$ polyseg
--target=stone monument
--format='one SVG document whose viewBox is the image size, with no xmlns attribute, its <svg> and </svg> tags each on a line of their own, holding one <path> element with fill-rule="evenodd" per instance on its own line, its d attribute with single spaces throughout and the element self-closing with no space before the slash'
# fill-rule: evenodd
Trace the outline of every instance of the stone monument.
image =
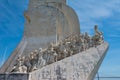
<svg viewBox="0 0 120 80">
<path fill-rule="evenodd" d="M 87 33 L 83 34 L 80 33 L 80 28 L 78 18 L 74 10 L 68 6 L 66 4 L 66 0 L 29 0 L 28 10 L 24 12 L 24 16 L 26 20 L 23 39 L 22 40 L 18 46 L 8 59 L 0 69 L 0 80 L 92 80 L 94 77 L 105 55 L 108 48 L 108 44 L 103 40 L 103 34 L 99 31 L 97 26 L 95 26 L 95 35 L 91 37 Z M 97 34 L 100 33 L 102 34 Z"/>
</svg>

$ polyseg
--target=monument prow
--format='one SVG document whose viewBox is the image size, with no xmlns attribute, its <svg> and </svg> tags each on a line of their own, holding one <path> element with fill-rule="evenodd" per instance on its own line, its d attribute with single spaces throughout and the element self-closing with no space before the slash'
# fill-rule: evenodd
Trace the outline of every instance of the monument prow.
<svg viewBox="0 0 120 80">
<path fill-rule="evenodd" d="M 108 43 L 106 42 L 105 42 L 100 45 L 96 47 L 91 48 L 85 51 L 78 53 L 75 55 L 71 56 L 59 61 L 42 68 L 38 70 L 31 72 L 29 77 L 30 79 L 31 80 L 43 80 L 47 79 L 52 80 L 60 80 L 58 79 L 65 80 L 94 80 L 94 78 L 104 58 L 109 47 Z"/>
<path fill-rule="evenodd" d="M 20 79 L 25 80 L 47 80 L 45 79 L 54 80 L 60 80 L 58 79 L 67 80 L 93 80 L 105 56 L 109 46 L 108 43 L 105 42 L 100 45 L 96 47 L 91 48 L 87 50 L 76 54 L 72 56 L 66 58 L 57 62 L 51 64 L 43 67 L 43 68 L 37 70 L 29 73 L 10 73 L 5 74 L 5 73 L 0 75 L 0 80 L 16 80 Z"/>
<path fill-rule="evenodd" d="M 19 45 L 0 69 L 0 80 L 47 80 L 45 79 L 52 80 L 93 80 L 93 79 L 99 68 L 105 56 L 108 49 L 108 43 L 104 41 L 103 37 L 103 33 L 98 30 L 98 26 L 96 24 L 94 29 L 95 33 L 93 36 L 89 36 L 87 32 L 84 34 L 80 33 L 80 27 L 78 18 L 74 10 L 68 6 L 66 4 L 66 0 L 30 0 L 28 9 L 25 11 L 24 16 L 26 20 L 24 32 L 24 36 Z"/>
</svg>

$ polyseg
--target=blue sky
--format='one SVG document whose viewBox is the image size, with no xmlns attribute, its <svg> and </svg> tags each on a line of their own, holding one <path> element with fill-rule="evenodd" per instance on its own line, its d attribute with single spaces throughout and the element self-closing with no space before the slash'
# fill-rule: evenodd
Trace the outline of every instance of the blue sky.
<svg viewBox="0 0 120 80">
<path fill-rule="evenodd" d="M 103 31 L 105 39 L 110 45 L 109 51 L 108 52 L 103 62 L 99 71 L 100 75 L 103 76 L 120 76 L 120 38 L 119 34 L 120 36 L 120 0 L 68 0 L 68 5 L 69 5 L 77 12 L 80 22 L 81 33 L 82 32 L 88 32 L 91 34 L 93 34 L 93 28 L 95 24 L 98 24 L 101 31 Z M 21 40 L 23 34 L 24 24 L 25 21 L 23 15 L 24 10 L 27 8 L 28 0 L 0 0 L 0 64 L 2 64 L 8 57 Z"/>
<path fill-rule="evenodd" d="M 120 41 L 119 43 L 120 39 L 120 8 L 119 10 L 120 6 L 120 0 L 69 0 L 68 3 L 70 6 L 74 8 L 77 13 L 80 20 L 81 31 L 83 32 L 87 32 L 86 31 L 90 33 L 91 35 L 93 32 L 93 26 L 96 24 L 98 24 L 101 31 L 103 31 L 105 40 L 109 43 L 110 47 L 108 52 L 105 58 L 103 63 L 102 64 L 100 69 L 99 72 L 101 76 L 120 76 Z"/>
</svg>

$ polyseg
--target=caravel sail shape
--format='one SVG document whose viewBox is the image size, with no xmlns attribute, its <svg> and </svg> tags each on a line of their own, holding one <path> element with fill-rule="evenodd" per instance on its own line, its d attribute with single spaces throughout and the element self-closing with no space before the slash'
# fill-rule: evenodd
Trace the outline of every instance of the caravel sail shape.
<svg viewBox="0 0 120 80">
<path fill-rule="evenodd" d="M 24 35 L 22 40 L 18 46 L 4 65 L 4 68 L 1 69 L 0 72 L 9 72 L 10 70 L 13 66 L 14 62 L 16 59 L 13 60 L 13 58 L 17 58 L 18 55 L 26 55 L 30 54 L 30 52 L 36 49 L 43 48 L 47 47 L 50 42 L 56 42 L 67 37 L 71 35 L 78 34 L 80 34 L 80 30 L 79 21 L 77 16 L 74 10 L 68 6 L 66 4 L 66 0 L 29 0 L 29 3 L 27 11 L 25 11 L 24 15 L 26 19 L 26 21 L 24 31 Z"/>
<path fill-rule="evenodd" d="M 17 60 L 18 56 L 27 56 L 31 54 L 29 53 L 36 49 L 42 48 L 46 48 L 51 42 L 57 43 L 57 42 L 66 38 L 72 35 L 80 35 L 80 26 L 78 18 L 74 10 L 70 7 L 66 5 L 66 0 L 29 0 L 29 3 L 28 8 L 24 13 L 24 15 L 26 19 L 26 21 L 24 29 L 24 34 L 23 38 L 20 43 L 15 50 L 4 64 L 0 69 L 0 80 L 47 80 L 45 79 L 50 80 L 93 80 L 106 54 L 108 47 L 108 43 L 105 42 L 95 47 L 91 47 L 91 48 L 82 52 L 79 52 L 74 55 L 68 57 L 56 62 L 49 65 L 45 66 L 42 68 L 32 72 L 28 73 L 11 73 L 11 69 L 12 69 L 14 65 L 16 60 Z"/>
</svg>

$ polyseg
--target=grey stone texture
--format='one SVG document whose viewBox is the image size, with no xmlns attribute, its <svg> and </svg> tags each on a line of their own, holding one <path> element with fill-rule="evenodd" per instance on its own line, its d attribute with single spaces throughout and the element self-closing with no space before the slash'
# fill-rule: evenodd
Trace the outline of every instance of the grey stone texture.
<svg viewBox="0 0 120 80">
<path fill-rule="evenodd" d="M 108 48 L 108 44 L 106 43 L 104 43 L 99 46 L 92 48 L 91 48 L 87 50 L 72 56 L 64 59 L 55 63 L 52 64 L 44 67 L 38 70 L 31 73 L 30 74 L 30 80 L 93 80 L 98 70 L 101 63 L 102 62 Z"/>
<path fill-rule="evenodd" d="M 15 73 L 9 74 L 5 73 L 7 74 L 0 74 L 0 80 L 29 80 L 29 74 L 19 74 Z"/>
<path fill-rule="evenodd" d="M 54 63 L 49 65 L 45 66 L 42 68 L 33 72 L 29 73 L 29 79 L 25 78 L 27 79 L 19 79 L 22 80 L 93 80 L 94 77 L 98 70 L 100 65 L 104 58 L 106 54 L 106 52 L 108 48 L 108 42 L 107 44 L 106 42 L 96 47 L 94 47 L 82 52 L 69 57 Z M 3 78 L 5 78 L 6 75 L 0 75 L 0 80 Z M 20 80 L 15 78 L 12 79 L 13 80 Z M 15 75 L 20 76 L 21 75 L 17 74 Z M 10 80 L 11 79 L 6 79 L 6 80 Z M 13 77 L 13 75 L 11 75 L 12 77 Z M 17 76 L 14 76 L 15 77 Z"/>
<path fill-rule="evenodd" d="M 24 36 L 22 40 L 18 46 L 5 63 L 1 69 L 0 67 L 0 73 L 10 72 L 11 68 L 12 68 L 14 63 L 16 59 L 19 55 L 26 55 L 31 54 L 29 53 L 35 49 L 39 49 L 40 47 L 45 48 L 51 42 L 57 42 L 57 41 L 65 38 L 71 35 L 76 34 L 80 34 L 80 30 L 78 17 L 73 9 L 66 5 L 66 0 L 30 0 L 29 3 L 28 9 L 26 10 L 24 14 L 25 14 L 26 20 L 24 32 Z"/>
<path fill-rule="evenodd" d="M 94 77 L 99 68 L 100 65 L 105 56 L 106 52 L 108 48 L 108 43 L 106 43 L 106 42 L 96 47 L 93 47 L 84 51 L 54 63 L 43 67 L 43 68 L 37 70 L 27 74 L 13 73 L 9 73 L 13 67 L 15 63 L 15 62 L 19 55 L 24 56 L 29 55 L 33 50 L 38 49 L 41 47 L 43 48 L 47 47 L 50 42 L 56 42 L 67 37 L 75 34 L 78 35 L 80 34 L 80 30 L 78 18 L 74 10 L 68 6 L 66 4 L 66 0 L 30 0 L 29 2 L 29 6 L 27 10 L 28 11 L 25 11 L 24 15 L 26 19 L 25 27 L 24 32 L 24 36 L 19 45 L 18 46 L 5 63 L 0 69 L 0 76 L 0 80 L 93 80 Z"/>
</svg>

